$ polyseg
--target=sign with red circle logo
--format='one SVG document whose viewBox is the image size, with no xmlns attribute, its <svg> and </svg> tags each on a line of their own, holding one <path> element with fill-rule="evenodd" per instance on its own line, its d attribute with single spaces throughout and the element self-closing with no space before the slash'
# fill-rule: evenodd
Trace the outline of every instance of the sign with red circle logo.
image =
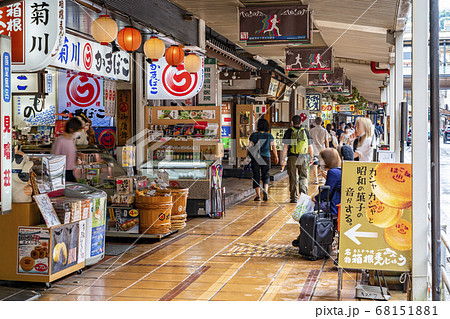
<svg viewBox="0 0 450 319">
<path fill-rule="evenodd" d="M 196 73 L 191 74 L 184 69 L 183 63 L 175 67 L 167 64 L 164 58 L 150 64 L 147 63 L 147 95 L 148 99 L 169 99 L 184 100 L 192 98 L 199 93 L 203 85 L 204 79 L 204 71 L 203 67 Z M 203 65 L 203 58 L 202 60 L 202 67 Z"/>
<path fill-rule="evenodd" d="M 72 103 L 77 106 L 82 107 L 87 107 L 93 105 L 99 97 L 101 90 L 100 84 L 98 79 L 90 77 L 84 76 L 73 75 L 69 80 L 66 88 L 66 92 L 67 96 Z"/>
<path fill-rule="evenodd" d="M 83 63 L 86 69 L 89 70 L 90 70 L 92 66 L 93 56 L 93 52 L 92 47 L 89 42 L 84 45 L 83 52 Z"/>
<path fill-rule="evenodd" d="M 108 129 L 103 129 L 100 133 L 98 137 L 98 143 L 103 146 L 107 149 L 111 149 L 115 147 L 116 143 L 116 134 L 115 130 L 111 128 L 106 128 Z"/>
</svg>

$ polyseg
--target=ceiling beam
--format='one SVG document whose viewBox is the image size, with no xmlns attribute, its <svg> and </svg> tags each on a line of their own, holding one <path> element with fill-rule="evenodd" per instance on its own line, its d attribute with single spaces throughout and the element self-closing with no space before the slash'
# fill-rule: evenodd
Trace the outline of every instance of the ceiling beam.
<svg viewBox="0 0 450 319">
<path fill-rule="evenodd" d="M 327 28 L 338 29 L 356 31 L 369 33 L 382 34 L 386 34 L 387 30 L 384 28 L 376 27 L 372 26 L 368 26 L 353 24 L 337 22 L 333 21 L 319 20 L 315 20 L 315 22 L 320 30 L 322 28 Z"/>
</svg>

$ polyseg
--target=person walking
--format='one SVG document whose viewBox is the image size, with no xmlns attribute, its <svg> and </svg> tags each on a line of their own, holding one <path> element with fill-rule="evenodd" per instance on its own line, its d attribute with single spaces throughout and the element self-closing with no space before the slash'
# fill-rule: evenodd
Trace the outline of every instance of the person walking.
<svg viewBox="0 0 450 319">
<path fill-rule="evenodd" d="M 310 130 L 310 135 L 313 142 L 312 146 L 315 159 L 312 165 L 313 175 L 313 184 L 317 185 L 319 182 L 318 175 L 319 155 L 322 150 L 329 147 L 328 140 L 328 133 L 325 128 L 323 128 L 322 124 L 322 120 L 320 117 L 316 117 L 314 123 L 315 127 Z"/>
<path fill-rule="evenodd" d="M 83 128 L 82 123 L 78 118 L 74 117 L 68 120 L 66 124 L 64 133 L 62 135 L 55 139 L 51 149 L 51 154 L 58 155 L 66 155 L 66 182 L 76 182 L 76 178 L 74 176 L 73 171 L 76 167 L 77 147 L 76 149 L 75 140 L 80 137 L 81 132 Z"/>
<path fill-rule="evenodd" d="M 251 165 L 253 173 L 253 188 L 256 194 L 255 201 L 261 201 L 261 179 L 263 183 L 263 200 L 268 201 L 268 190 L 270 179 L 271 157 L 271 147 L 275 158 L 276 165 L 279 161 L 274 138 L 270 132 L 269 134 L 270 129 L 269 122 L 265 119 L 259 119 L 257 123 L 257 132 L 252 133 L 249 138 L 249 156 L 251 159 Z"/>
<path fill-rule="evenodd" d="M 331 148 L 337 148 L 338 144 L 338 141 L 336 137 L 336 133 L 333 129 L 331 124 L 327 124 L 326 128 L 328 135 L 327 137 L 329 146 Z"/>
<path fill-rule="evenodd" d="M 339 144 L 342 148 L 343 145 L 349 145 L 351 136 L 351 128 L 349 124 L 348 123 L 345 127 L 345 131 L 340 135 L 340 140 Z"/>
<path fill-rule="evenodd" d="M 339 142 L 341 134 L 344 133 L 345 129 L 345 124 L 342 120 L 339 124 L 339 127 L 336 133 L 336 136 Z"/>
<path fill-rule="evenodd" d="M 359 161 L 369 162 L 373 161 L 373 157 L 374 139 L 372 135 L 373 134 L 372 129 L 372 121 L 368 118 L 362 117 L 358 117 L 356 121 L 355 128 L 353 147 L 354 149 L 354 155 L 355 159 L 359 158 Z"/>
<path fill-rule="evenodd" d="M 290 200 L 291 203 L 296 203 L 300 193 L 308 194 L 308 165 L 312 165 L 313 157 L 312 141 L 307 129 L 301 127 L 302 120 L 298 114 L 292 117 L 292 127 L 286 131 L 283 137 L 283 149 L 281 155 L 281 170 L 283 171 L 286 164 L 289 178 Z"/>
</svg>

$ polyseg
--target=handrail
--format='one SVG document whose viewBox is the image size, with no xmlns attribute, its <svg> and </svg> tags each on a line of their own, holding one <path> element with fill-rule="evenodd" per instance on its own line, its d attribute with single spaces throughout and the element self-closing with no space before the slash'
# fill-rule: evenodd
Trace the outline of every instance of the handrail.
<svg viewBox="0 0 450 319">
<path fill-rule="evenodd" d="M 450 293 L 450 281 L 447 275 L 444 265 L 441 265 L 441 276 L 446 288 L 448 293 Z M 441 230 L 441 240 L 444 244 L 447 250 L 447 253 L 450 253 L 449 241 L 445 232 Z"/>
</svg>

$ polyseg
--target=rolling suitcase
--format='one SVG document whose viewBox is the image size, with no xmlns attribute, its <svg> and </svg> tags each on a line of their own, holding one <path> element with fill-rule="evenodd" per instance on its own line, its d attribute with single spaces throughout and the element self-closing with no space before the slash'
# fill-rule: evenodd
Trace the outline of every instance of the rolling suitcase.
<svg viewBox="0 0 450 319">
<path fill-rule="evenodd" d="M 306 259 L 315 260 L 323 258 L 326 259 L 330 257 L 331 247 L 334 235 L 334 230 L 331 212 L 330 209 L 330 186 L 319 186 L 319 192 L 318 211 L 311 213 L 303 214 L 300 220 L 299 253 Z M 320 210 L 320 196 L 323 190 L 327 190 L 327 207 L 325 212 Z"/>
</svg>

